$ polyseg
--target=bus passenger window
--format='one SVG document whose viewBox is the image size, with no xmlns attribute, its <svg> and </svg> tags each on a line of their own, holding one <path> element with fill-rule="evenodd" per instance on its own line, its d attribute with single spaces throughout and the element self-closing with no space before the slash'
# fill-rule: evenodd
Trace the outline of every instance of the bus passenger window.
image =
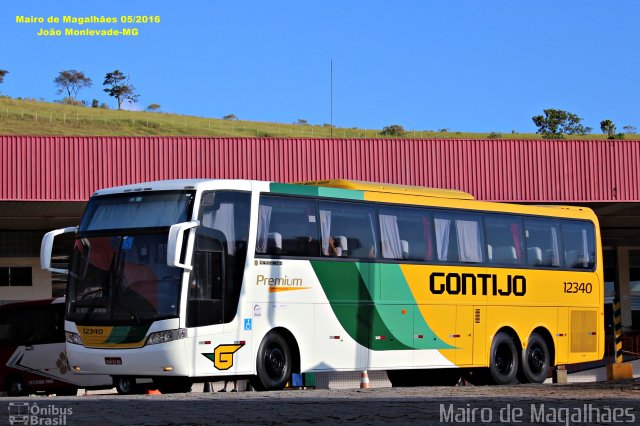
<svg viewBox="0 0 640 426">
<path fill-rule="evenodd" d="M 503 215 L 489 214 L 485 216 L 485 224 L 487 244 L 487 253 L 488 263 L 507 265 L 524 263 L 522 236 L 522 223 L 519 217 Z"/>
<path fill-rule="evenodd" d="M 360 258 L 376 258 L 378 250 L 375 220 L 375 214 L 372 206 L 348 202 L 329 202 L 319 201 L 319 215 L 322 246 L 322 254 L 327 257 L 332 255 L 329 250 L 330 246 L 330 238 L 334 237 L 334 245 L 337 236 L 342 236 L 340 245 L 346 240 L 346 249 L 341 253 L 341 257 Z"/>
<path fill-rule="evenodd" d="M 435 225 L 438 260 L 446 261 L 470 263 L 479 263 L 483 262 L 483 253 L 480 220 L 476 215 L 460 214 L 436 213 L 434 221 Z"/>
<path fill-rule="evenodd" d="M 550 267 L 560 267 L 559 256 L 560 252 L 559 229 L 559 225 L 558 221 L 547 219 L 527 219 L 524 223 L 529 266 Z"/>
<path fill-rule="evenodd" d="M 595 256 L 594 230 L 592 223 L 562 223 L 565 267 L 573 269 L 592 269 L 596 263 L 594 262 Z"/>
<path fill-rule="evenodd" d="M 379 216 L 381 247 L 382 258 L 389 259 L 419 261 L 428 261 L 433 259 L 432 223 L 428 213 L 425 209 L 412 207 L 384 207 L 380 209 Z"/>
<path fill-rule="evenodd" d="M 317 231 L 317 224 L 314 201 L 292 197 L 266 196 L 261 197 L 259 210 L 257 244 L 256 242 L 256 253 L 261 254 L 291 256 L 310 257 L 320 256 L 320 246 Z"/>
</svg>

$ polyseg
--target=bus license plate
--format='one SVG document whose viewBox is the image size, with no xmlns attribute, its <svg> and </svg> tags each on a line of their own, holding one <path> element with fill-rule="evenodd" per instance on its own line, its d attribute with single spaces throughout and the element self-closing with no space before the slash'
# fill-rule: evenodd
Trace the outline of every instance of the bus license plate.
<svg viewBox="0 0 640 426">
<path fill-rule="evenodd" d="M 108 365 L 122 365 L 122 361 L 120 357 L 105 357 L 105 364 Z"/>
</svg>

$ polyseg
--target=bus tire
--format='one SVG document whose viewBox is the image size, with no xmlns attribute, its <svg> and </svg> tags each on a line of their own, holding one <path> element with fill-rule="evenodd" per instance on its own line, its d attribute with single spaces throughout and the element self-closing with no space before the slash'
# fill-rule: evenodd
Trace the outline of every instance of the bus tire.
<svg viewBox="0 0 640 426">
<path fill-rule="evenodd" d="M 540 334 L 533 332 L 529 338 L 526 348 L 521 351 L 520 370 L 520 381 L 527 383 L 543 383 L 547 378 L 550 365 L 550 356 L 548 347 L 544 338 Z"/>
<path fill-rule="evenodd" d="M 491 382 L 498 385 L 505 385 L 517 383 L 518 363 L 518 352 L 513 337 L 505 332 L 498 332 L 494 337 L 491 345 L 490 356 L 489 374 Z"/>
<path fill-rule="evenodd" d="M 7 383 L 6 388 L 8 396 L 14 397 L 27 395 L 22 379 L 18 376 L 14 376 L 7 379 Z"/>
<path fill-rule="evenodd" d="M 136 393 L 136 383 L 135 378 L 126 376 L 118 376 L 113 378 L 113 384 L 116 389 L 118 394 L 123 395 L 130 395 Z"/>
<path fill-rule="evenodd" d="M 252 386 L 257 390 L 279 390 L 283 389 L 290 378 L 292 370 L 292 357 L 288 342 L 280 333 L 272 332 L 266 335 L 259 347 L 256 360 L 257 374 L 251 381 Z"/>
</svg>

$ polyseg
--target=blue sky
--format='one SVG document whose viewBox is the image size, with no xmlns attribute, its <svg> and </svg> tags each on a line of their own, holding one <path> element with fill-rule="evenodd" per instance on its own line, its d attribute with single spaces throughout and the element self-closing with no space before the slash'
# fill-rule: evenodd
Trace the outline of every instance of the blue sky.
<svg viewBox="0 0 640 426">
<path fill-rule="evenodd" d="M 118 69 L 129 75 L 140 96 L 139 110 L 154 102 L 162 105 L 162 111 L 209 117 L 234 114 L 241 119 L 290 123 L 303 118 L 316 125 L 330 122 L 330 64 L 333 60 L 333 124 L 341 127 L 379 128 L 391 124 L 402 124 L 406 129 L 468 131 L 535 132 L 531 118 L 546 108 L 564 109 L 582 116 L 584 124 L 598 131 L 601 119 L 612 119 L 619 129 L 628 124 L 640 128 L 640 84 L 639 16 L 640 2 L 632 0 L 602 1 L 581 0 L 563 1 L 552 0 L 368 1 L 357 0 L 291 1 L 112 0 L 108 2 L 67 0 L 4 0 L 0 13 L 0 69 L 9 70 L 0 93 L 14 97 L 60 99 L 52 80 L 63 69 L 80 69 L 95 82 L 92 88 L 81 90 L 78 99 L 99 99 L 115 108 L 115 102 L 102 91 L 105 73 Z M 88 29 L 138 27 L 139 37 L 37 37 L 38 30 L 52 28 L 50 24 L 16 24 L 16 15 L 55 16 L 84 16 L 159 15 L 162 23 L 141 25 L 84 25 Z M 57 24 L 53 28 L 64 30 L 69 25 Z"/>
</svg>

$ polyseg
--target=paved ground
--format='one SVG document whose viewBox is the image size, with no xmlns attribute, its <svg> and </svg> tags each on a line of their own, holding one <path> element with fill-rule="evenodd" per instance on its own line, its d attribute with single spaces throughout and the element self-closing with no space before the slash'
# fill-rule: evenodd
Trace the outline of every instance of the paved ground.
<svg viewBox="0 0 640 426">
<path fill-rule="evenodd" d="M 0 422 L 9 423 L 9 410 L 15 412 L 21 404 L 29 410 L 31 424 L 65 424 L 69 425 L 128 424 L 165 425 L 190 424 L 306 424 L 310 423 L 397 424 L 415 423 L 424 424 L 458 423 L 523 424 L 640 424 L 640 379 L 630 381 L 561 385 L 525 385 L 498 387 L 477 387 L 387 388 L 360 390 L 293 390 L 277 392 L 197 393 L 174 395 L 144 395 L 125 397 L 114 395 L 91 395 L 72 397 L 43 397 L 3 398 L 0 403 L 5 405 L 5 414 L 0 414 Z"/>
</svg>

